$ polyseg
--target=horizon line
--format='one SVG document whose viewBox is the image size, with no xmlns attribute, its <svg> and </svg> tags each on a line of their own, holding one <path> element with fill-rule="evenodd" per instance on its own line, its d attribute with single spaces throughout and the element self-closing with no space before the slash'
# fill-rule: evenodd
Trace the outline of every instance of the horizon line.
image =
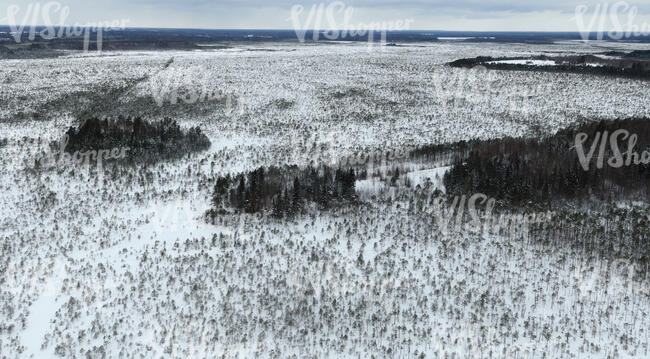
<svg viewBox="0 0 650 359">
<path fill-rule="evenodd" d="M 160 27 L 138 26 L 131 26 L 127 27 L 112 29 L 109 31 L 132 30 L 138 30 L 142 29 L 149 30 L 193 30 L 216 31 L 285 31 L 289 32 L 304 31 L 308 32 L 321 31 L 369 31 L 366 29 L 361 30 L 353 29 L 300 29 L 280 28 L 276 29 L 272 28 L 212 28 L 190 27 Z M 555 30 L 551 31 L 543 30 L 451 30 L 429 29 L 390 30 L 386 29 L 372 29 L 376 32 L 398 33 L 413 32 L 438 32 L 442 33 L 446 32 L 469 33 L 529 33 L 552 34 L 576 34 L 580 35 L 583 32 L 574 30 Z M 70 25 L 35 25 L 29 24 L 20 26 L 26 29 L 34 27 L 35 28 L 66 28 L 71 27 L 92 28 L 93 23 L 81 25 L 80 24 Z M 600 32 L 616 31 L 613 29 L 609 30 L 588 31 L 589 34 L 596 34 Z M 10 28 L 15 25 L 0 24 L 0 27 L 6 27 Z M 649 35 L 641 35 L 640 37 L 645 36 Z"/>
</svg>

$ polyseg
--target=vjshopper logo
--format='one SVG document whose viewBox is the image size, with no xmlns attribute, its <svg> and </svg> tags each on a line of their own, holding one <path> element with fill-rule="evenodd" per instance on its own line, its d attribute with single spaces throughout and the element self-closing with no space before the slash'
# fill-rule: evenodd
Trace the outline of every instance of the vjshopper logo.
<svg viewBox="0 0 650 359">
<path fill-rule="evenodd" d="M 106 149 L 82 151 L 77 151 L 70 153 L 66 151 L 69 141 L 69 136 L 65 135 L 59 144 L 58 150 L 53 150 L 46 144 L 43 148 L 35 143 L 26 143 L 21 146 L 24 150 L 19 148 L 17 153 L 13 154 L 16 167 L 24 166 L 25 169 L 45 169 L 61 168 L 75 165 L 79 166 L 84 165 L 86 174 L 88 174 L 92 163 L 96 164 L 97 173 L 103 176 L 103 167 L 104 161 L 111 160 L 118 160 L 126 158 L 130 148 L 128 147 L 118 147 L 110 149 Z"/>
<path fill-rule="evenodd" d="M 573 275 L 575 281 L 581 297 L 595 296 L 599 298 L 599 291 L 606 295 L 621 298 L 648 291 L 635 280 L 638 269 L 636 263 L 629 259 L 619 258 L 617 259 L 599 259 L 595 262 L 579 263 L 575 268 Z"/>
<path fill-rule="evenodd" d="M 587 152 L 585 145 L 589 137 L 586 133 L 577 133 L 575 140 L 575 149 L 577 153 L 579 161 L 584 170 L 588 171 L 598 149 L 598 154 L 596 157 L 596 168 L 603 169 L 605 162 L 605 155 L 607 147 L 609 147 L 612 155 L 607 161 L 607 165 L 613 168 L 620 168 L 624 166 L 628 167 L 632 165 L 650 164 L 650 152 L 646 151 L 639 153 L 634 150 L 638 141 L 638 135 L 632 134 L 628 131 L 623 129 L 619 129 L 610 134 L 608 131 L 601 132 L 599 131 L 595 133 L 595 137 Z M 619 140 L 627 141 L 626 150 L 628 151 L 622 152 Z"/>
<path fill-rule="evenodd" d="M 375 41 L 375 32 L 380 32 L 380 41 L 382 45 L 386 44 L 387 35 L 387 31 L 396 31 L 409 30 L 413 19 L 404 19 L 393 21 L 380 21 L 368 23 L 361 22 L 354 24 L 352 22 L 354 12 L 354 8 L 340 1 L 335 1 L 330 3 L 326 6 L 322 3 L 318 5 L 314 4 L 307 15 L 303 5 L 298 4 L 293 6 L 291 10 L 291 15 L 289 19 L 292 23 L 293 28 L 300 42 L 305 42 L 306 32 L 310 30 L 313 32 L 312 39 L 317 42 L 321 36 L 328 40 L 341 40 L 367 36 L 369 49 L 373 46 Z"/>
<path fill-rule="evenodd" d="M 225 91 L 215 86 L 214 80 L 204 68 L 200 67 L 191 67 L 178 72 L 166 72 L 152 80 L 150 84 L 151 95 L 158 107 L 162 107 L 167 104 L 174 105 L 181 103 L 189 104 L 206 103 L 219 103 L 224 105 L 224 113 L 229 116 L 236 113 L 240 115 L 244 114 L 245 110 L 244 105 L 244 99 L 236 94 L 233 90 Z M 167 67 L 173 64 L 173 59 L 168 62 Z"/>
<path fill-rule="evenodd" d="M 22 43 L 26 27 L 28 30 L 27 40 L 32 41 L 36 40 L 36 35 L 45 40 L 79 37 L 83 35 L 84 43 L 84 51 L 88 51 L 90 43 L 91 32 L 96 33 L 96 43 L 98 52 L 102 50 L 103 42 L 103 33 L 112 30 L 125 29 L 126 25 L 130 20 L 126 19 L 107 21 L 89 22 L 85 24 L 76 23 L 73 25 L 66 23 L 70 13 L 70 7 L 55 1 L 51 1 L 41 5 L 41 3 L 30 3 L 23 7 L 14 4 L 7 7 L 7 16 L 0 19 L 0 23 L 7 23 L 11 29 L 12 35 L 16 43 Z M 55 24 L 56 19 L 58 19 L 58 23 Z"/>
<path fill-rule="evenodd" d="M 512 239 L 520 235 L 528 241 L 529 225 L 550 222 L 553 216 L 553 212 L 524 214 L 497 214 L 493 212 L 497 201 L 493 198 L 488 198 L 486 194 L 477 193 L 468 198 L 464 195 L 460 197 L 455 196 L 449 206 L 447 197 L 438 197 L 434 199 L 433 213 L 437 223 L 443 235 L 463 233 L 485 234 L 490 233 L 497 234 L 503 231 Z M 465 222 L 465 212 L 469 217 L 471 221 Z M 485 204 L 485 209 L 481 210 L 480 206 Z"/>
<path fill-rule="evenodd" d="M 577 6 L 575 10 L 575 20 L 583 41 L 591 40 L 590 35 L 595 32 L 597 40 L 603 40 L 605 32 L 610 40 L 620 40 L 624 38 L 629 38 L 633 36 L 647 36 L 650 32 L 650 24 L 646 23 L 641 23 L 637 20 L 638 10 L 638 6 L 632 6 L 628 3 L 624 1 L 619 1 L 610 5 L 608 2 L 596 4 L 593 8 L 584 4 Z"/>
<path fill-rule="evenodd" d="M 550 83 L 509 83 L 501 81 L 498 70 L 490 70 L 484 66 L 479 65 L 469 69 L 451 69 L 447 67 L 437 67 L 432 74 L 433 78 L 434 100 L 445 110 L 453 110 L 457 108 L 483 104 L 498 108 L 506 113 L 514 115 L 521 114 L 525 115 L 534 112 L 533 99 L 541 96 L 549 91 Z"/>
</svg>

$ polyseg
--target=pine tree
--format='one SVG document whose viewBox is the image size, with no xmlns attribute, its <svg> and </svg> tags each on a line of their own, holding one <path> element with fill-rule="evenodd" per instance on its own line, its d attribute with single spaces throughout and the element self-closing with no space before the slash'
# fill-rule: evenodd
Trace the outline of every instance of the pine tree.
<svg viewBox="0 0 650 359">
<path fill-rule="evenodd" d="M 283 205 L 282 204 L 283 198 L 282 194 L 280 194 L 275 197 L 274 196 L 273 202 L 272 217 L 280 219 L 284 217 Z"/>
<path fill-rule="evenodd" d="M 293 199 L 292 205 L 294 214 L 298 214 L 300 211 L 301 205 L 302 200 L 300 183 L 297 177 L 294 178 L 293 187 L 293 196 L 292 201 Z"/>
<path fill-rule="evenodd" d="M 287 190 L 285 188 L 282 202 L 283 212 L 285 213 L 289 216 L 293 216 L 295 212 L 294 213 L 293 207 L 289 198 L 289 194 Z"/>
<path fill-rule="evenodd" d="M 396 168 L 393 176 L 391 180 L 391 186 L 395 186 L 397 181 L 397 179 L 398 181 L 400 176 L 399 169 L 400 168 Z"/>
<path fill-rule="evenodd" d="M 227 199 L 228 189 L 230 185 L 230 181 L 229 176 L 225 177 L 220 177 L 218 178 L 214 187 L 213 201 L 213 205 L 218 208 L 222 206 Z"/>
<path fill-rule="evenodd" d="M 237 201 L 238 203 L 236 204 L 238 209 L 242 210 L 245 208 L 246 200 L 246 192 L 245 194 L 246 188 L 244 178 L 241 174 L 239 180 L 239 184 L 237 190 Z"/>
<path fill-rule="evenodd" d="M 257 171 L 254 171 L 249 174 L 249 187 L 246 193 L 246 212 L 253 213 L 257 212 L 258 208 L 258 192 L 257 194 L 258 186 L 258 178 Z"/>
</svg>

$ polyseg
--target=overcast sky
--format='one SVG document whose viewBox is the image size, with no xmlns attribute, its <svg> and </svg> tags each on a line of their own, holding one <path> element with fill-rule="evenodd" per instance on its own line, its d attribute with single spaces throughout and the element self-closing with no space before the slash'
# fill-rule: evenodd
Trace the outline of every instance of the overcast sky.
<svg viewBox="0 0 650 359">
<path fill-rule="evenodd" d="M 412 30 L 530 31 L 580 31 L 576 18 L 576 6 L 584 5 L 583 24 L 588 28 L 598 4 L 606 4 L 598 1 L 550 0 L 532 2 L 527 0 L 358 0 L 342 2 L 346 9 L 352 9 L 349 25 L 408 20 Z M 69 8 L 69 15 L 64 23 L 68 24 L 115 20 L 129 20 L 127 27 L 155 27 L 232 29 L 293 29 L 294 24 L 291 20 L 292 8 L 301 4 L 304 10 L 297 18 L 299 26 L 305 26 L 312 5 L 324 4 L 325 9 L 330 2 L 275 0 L 112 0 L 108 1 L 86 0 L 70 0 L 59 2 Z M 650 30 L 650 0 L 639 2 L 626 2 L 629 7 L 625 12 L 625 5 L 619 8 L 619 22 L 627 30 L 627 22 Z M 15 16 L 18 24 L 22 24 L 30 4 L 38 4 L 33 1 L 0 0 L 0 23 L 8 25 L 7 14 L 10 6 L 17 6 L 19 10 Z M 320 28 L 345 27 L 342 5 L 334 13 L 334 21 L 327 21 L 327 11 L 323 14 Z M 50 10 L 51 22 L 57 24 L 61 11 Z M 606 30 L 612 28 L 611 15 L 608 8 L 605 26 Z M 639 13 L 629 22 L 631 7 L 636 7 Z M 45 25 L 42 12 L 36 18 L 36 24 Z M 599 16 L 592 28 L 595 32 L 598 28 Z M 306 26 L 312 30 L 315 24 L 311 23 Z M 609 1 L 609 9 L 617 1 Z M 46 5 L 47 1 L 41 1 L 40 6 Z M 27 24 L 33 24 L 31 17 Z"/>
</svg>

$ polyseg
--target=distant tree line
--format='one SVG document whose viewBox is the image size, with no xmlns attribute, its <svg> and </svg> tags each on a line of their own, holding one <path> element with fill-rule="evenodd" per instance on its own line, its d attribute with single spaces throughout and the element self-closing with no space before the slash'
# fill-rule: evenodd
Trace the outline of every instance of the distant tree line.
<svg viewBox="0 0 650 359">
<path fill-rule="evenodd" d="M 163 120 L 150 122 L 139 118 L 126 118 L 121 116 L 115 119 L 106 119 L 90 118 L 77 128 L 71 127 L 66 133 L 68 142 L 66 148 L 66 152 L 72 152 L 90 149 L 94 150 L 118 147 L 130 147 L 129 155 L 132 160 L 150 162 L 165 159 L 175 159 L 180 158 L 189 153 L 207 150 L 212 144 L 199 127 L 193 127 L 183 131 L 176 121 L 167 118 Z"/>
<path fill-rule="evenodd" d="M 650 50 L 635 50 L 628 53 L 619 51 L 612 51 L 604 52 L 603 55 L 610 56 L 617 56 L 625 58 L 650 60 Z"/>
<path fill-rule="evenodd" d="M 597 133 L 604 134 L 605 130 L 610 134 L 619 129 L 623 129 L 639 137 L 633 151 L 639 154 L 640 159 L 642 152 L 650 148 L 650 120 L 645 118 L 592 122 L 559 131 L 556 135 L 543 139 L 527 139 L 509 138 L 494 140 L 464 142 L 455 146 L 455 157 L 453 166 L 444 177 L 444 185 L 451 196 L 459 194 L 482 193 L 514 205 L 524 205 L 549 206 L 554 200 L 595 198 L 603 200 L 614 198 L 636 198 L 648 200 L 650 196 L 650 166 L 646 163 L 624 165 L 617 168 L 611 166 L 606 163 L 614 154 L 609 141 L 604 144 L 603 167 L 598 169 L 597 162 L 602 141 L 594 145 Z M 575 144 L 577 133 L 584 133 L 589 137 L 584 143 L 584 151 L 588 152 L 593 145 L 594 153 L 587 170 L 581 163 Z M 618 144 L 624 158 L 627 158 L 628 142 L 620 139 Z"/>
<path fill-rule="evenodd" d="M 454 142 L 456 143 L 433 144 L 421 146 L 410 151 L 409 158 L 413 160 L 429 163 L 437 163 L 440 165 L 452 165 L 458 158 L 467 156 L 468 150 L 473 142 L 464 141 Z"/>
<path fill-rule="evenodd" d="M 253 171 L 235 176 L 218 177 L 215 182 L 212 201 L 213 207 L 208 213 L 213 219 L 216 215 L 233 211 L 240 213 L 256 213 L 266 211 L 270 211 L 273 216 L 277 218 L 291 217 L 300 213 L 306 204 L 313 203 L 323 209 L 327 209 L 335 205 L 356 201 L 355 186 L 355 171 L 351 169 L 344 170 L 340 169 L 334 170 L 326 166 L 315 168 L 311 167 L 301 170 L 296 167 L 289 167 L 282 169 L 274 167 L 267 169 L 261 167 Z"/>
<path fill-rule="evenodd" d="M 484 56 L 456 60 L 448 64 L 453 67 L 457 67 L 472 68 L 479 65 L 483 66 L 489 69 L 504 70 L 534 71 L 579 73 L 619 77 L 636 78 L 650 78 L 650 62 L 629 58 L 618 60 L 606 60 L 598 59 L 592 56 L 587 55 L 581 56 L 558 58 L 543 56 L 530 58 L 516 57 L 518 58 L 504 57 L 496 58 Z M 568 61 L 568 63 L 560 63 L 553 66 L 538 66 L 530 64 L 490 63 L 487 62 L 506 60 L 557 60 Z M 601 66 L 578 65 L 585 62 L 590 58 L 596 59 L 600 62 L 606 62 Z"/>
</svg>

